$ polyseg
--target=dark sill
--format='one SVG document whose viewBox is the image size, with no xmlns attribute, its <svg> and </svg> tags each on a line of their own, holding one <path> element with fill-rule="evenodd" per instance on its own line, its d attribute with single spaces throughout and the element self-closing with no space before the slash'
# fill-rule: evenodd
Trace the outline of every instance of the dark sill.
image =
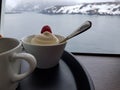
<svg viewBox="0 0 120 90">
<path fill-rule="evenodd" d="M 102 53 L 90 53 L 78 52 L 70 52 L 74 55 L 80 55 L 93 56 L 103 56 L 116 57 L 120 57 L 120 54 L 114 54 Z"/>
</svg>

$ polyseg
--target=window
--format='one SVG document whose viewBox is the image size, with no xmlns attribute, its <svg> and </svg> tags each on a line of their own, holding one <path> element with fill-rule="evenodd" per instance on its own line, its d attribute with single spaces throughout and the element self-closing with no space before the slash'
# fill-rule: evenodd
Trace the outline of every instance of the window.
<svg viewBox="0 0 120 90">
<path fill-rule="evenodd" d="M 3 32 L 4 36 L 10 37 L 14 37 L 20 39 L 25 36 L 27 35 L 34 34 L 39 34 L 41 29 L 43 25 L 50 25 L 53 31 L 53 33 L 58 34 L 65 36 L 66 36 L 72 32 L 87 20 L 91 20 L 93 24 L 91 28 L 87 31 L 78 36 L 75 37 L 68 41 L 68 43 L 66 47 L 66 50 L 72 52 L 95 53 L 101 53 L 120 54 L 120 4 L 119 0 L 110 2 L 112 1 L 107 0 L 106 2 L 102 2 L 102 0 L 99 1 L 101 2 L 94 2 L 97 1 L 92 2 L 88 2 L 88 0 L 87 0 L 83 3 L 84 2 L 77 2 L 82 0 L 31 0 L 7 0 L 6 2 L 6 6 L 4 22 L 4 28 Z"/>
<path fill-rule="evenodd" d="M 0 24 L 1 26 L 1 11 L 3 10 L 0 9 Z M 0 8 L 2 7 L 2 2 L 0 0 Z M 1 28 L 2 27 L 0 27 L 0 28 Z"/>
<path fill-rule="evenodd" d="M 2 20 L 1 19 L 3 15 L 2 14 L 2 1 L 0 1 L 0 32 L 1 30 L 1 22 Z"/>
</svg>

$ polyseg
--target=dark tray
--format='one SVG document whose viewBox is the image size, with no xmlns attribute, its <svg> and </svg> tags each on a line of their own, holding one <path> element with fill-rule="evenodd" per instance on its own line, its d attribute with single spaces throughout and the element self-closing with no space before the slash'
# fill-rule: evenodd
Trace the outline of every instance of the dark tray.
<svg viewBox="0 0 120 90">
<path fill-rule="evenodd" d="M 50 69 L 40 69 L 36 68 L 32 74 L 26 78 L 24 80 L 20 81 L 20 83 L 17 89 L 18 90 L 95 90 L 94 87 L 93 83 L 90 76 L 86 70 L 83 65 L 80 64 L 72 54 L 65 51 L 64 52 L 58 65 Z M 26 67 L 26 64 L 24 64 L 22 70 L 23 72 Z"/>
</svg>

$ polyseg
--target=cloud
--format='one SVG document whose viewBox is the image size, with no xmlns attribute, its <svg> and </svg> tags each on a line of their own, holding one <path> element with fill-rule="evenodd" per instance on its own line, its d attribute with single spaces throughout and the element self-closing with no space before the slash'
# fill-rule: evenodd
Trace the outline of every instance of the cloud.
<svg viewBox="0 0 120 90">
<path fill-rule="evenodd" d="M 6 0 L 6 6 L 11 7 L 15 7 L 21 0 Z"/>
<path fill-rule="evenodd" d="M 74 2 L 78 3 L 87 2 L 99 2 L 112 1 L 120 1 L 120 0 L 6 0 L 6 6 L 10 8 L 10 7 L 13 8 L 18 4 L 21 2 L 23 3 L 28 2 L 33 2 L 31 1 L 36 2 L 40 2 L 41 4 L 45 3 L 44 4 L 47 2 L 48 3 L 56 3 L 69 2 L 67 3 Z"/>
</svg>

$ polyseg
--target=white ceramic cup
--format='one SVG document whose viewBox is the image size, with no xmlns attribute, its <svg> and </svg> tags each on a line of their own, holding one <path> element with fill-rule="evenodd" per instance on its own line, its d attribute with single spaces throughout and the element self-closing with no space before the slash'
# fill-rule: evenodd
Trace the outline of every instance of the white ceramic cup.
<svg viewBox="0 0 120 90">
<path fill-rule="evenodd" d="M 60 57 L 61 57 L 67 42 L 59 43 L 61 44 L 51 45 L 34 45 L 30 43 L 31 39 L 35 36 L 34 35 L 30 35 L 32 36 L 29 36 L 22 38 L 23 46 L 26 52 L 30 53 L 34 55 L 37 61 L 37 67 L 42 69 L 46 69 L 51 68 L 55 66 L 59 63 Z M 55 35 L 60 39 L 58 40 L 61 40 L 65 37 L 57 35 Z"/>
<path fill-rule="evenodd" d="M 0 38 L 0 90 L 14 90 L 16 89 L 18 85 L 18 81 L 22 80 L 23 79 L 31 73 L 35 69 L 36 65 L 36 60 L 34 56 L 30 54 L 26 53 L 23 53 L 22 50 L 22 43 L 16 39 L 12 38 Z M 27 63 L 28 61 L 29 67 L 28 71 L 23 72 L 25 73 L 20 74 L 21 64 L 21 60 L 25 60 Z"/>
</svg>

